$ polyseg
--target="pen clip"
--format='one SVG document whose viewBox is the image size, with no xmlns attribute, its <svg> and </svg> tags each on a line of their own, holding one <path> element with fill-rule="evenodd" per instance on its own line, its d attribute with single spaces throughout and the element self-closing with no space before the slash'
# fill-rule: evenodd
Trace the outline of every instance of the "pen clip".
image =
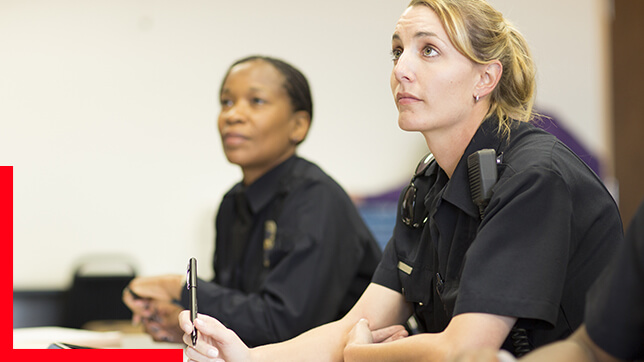
<svg viewBox="0 0 644 362">
<path fill-rule="evenodd" d="M 196 288 L 197 286 L 197 279 L 196 260 L 193 256 L 193 258 L 191 258 L 188 264 L 187 270 L 186 283 L 186 287 L 189 291 L 192 288 Z"/>
<path fill-rule="evenodd" d="M 189 262 L 187 267 L 186 280 L 186 287 L 189 291 L 191 287 L 191 271 L 192 273 L 191 267 L 191 263 Z"/>
</svg>

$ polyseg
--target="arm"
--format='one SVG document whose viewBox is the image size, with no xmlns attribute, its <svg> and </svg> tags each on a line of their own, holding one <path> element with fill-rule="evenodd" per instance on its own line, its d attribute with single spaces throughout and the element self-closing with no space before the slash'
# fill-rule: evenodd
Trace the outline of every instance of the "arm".
<svg viewBox="0 0 644 362">
<path fill-rule="evenodd" d="M 226 279 L 216 279 L 224 285 L 213 283 L 201 283 L 198 292 L 200 312 L 217 318 L 222 324 L 231 329 L 248 345 L 259 345 L 281 341 L 291 338 L 311 328 L 337 319 L 349 310 L 370 279 L 361 268 L 365 259 L 372 260 L 372 269 L 377 263 L 377 255 L 366 250 L 365 239 L 370 236 L 364 226 L 352 220 L 352 216 L 359 217 L 355 212 L 351 213 L 349 202 L 339 191 L 323 183 L 306 183 L 290 192 L 285 200 L 279 217 L 273 247 L 263 253 L 268 259 L 270 267 L 263 270 L 261 258 L 243 275 L 244 282 L 251 286 L 245 291 L 238 290 L 229 285 Z M 226 260 L 227 225 L 218 219 L 217 246 L 217 260 Z M 260 246 L 264 236 L 262 232 L 255 235 Z M 353 289 L 354 300 L 347 300 L 346 295 Z M 187 301 L 187 291 L 183 292 L 182 300 Z M 260 214 L 258 222 L 263 220 Z"/>
<path fill-rule="evenodd" d="M 545 347 L 538 349 L 527 355 L 520 361 L 531 362 L 543 361 L 552 362 L 615 362 L 620 360 L 608 354 L 594 343 L 590 338 L 583 324 L 576 332 L 567 339 L 563 341 L 551 344 Z"/>
<path fill-rule="evenodd" d="M 575 333 L 565 340 L 553 343 L 535 350 L 519 360 L 521 362 L 614 362 L 623 361 L 608 354 L 594 343 L 589 336 L 583 324 Z M 495 349 L 478 349 L 463 353 L 449 362 L 500 362 L 511 361 L 516 362 L 517 360 L 512 358 L 504 351 L 497 352 Z"/>
<path fill-rule="evenodd" d="M 349 343 L 344 352 L 345 361 L 371 361 L 376 359 L 382 361 L 418 361 L 422 360 L 441 361 L 459 354 L 466 350 L 478 348 L 492 348 L 499 349 L 517 318 L 478 313 L 465 313 L 454 317 L 444 332 L 433 334 L 425 333 L 398 340 L 390 343 L 378 344 L 367 344 Z"/>
<path fill-rule="evenodd" d="M 205 316 L 199 316 L 199 322 L 195 325 L 200 332 L 196 348 L 189 347 L 186 353 L 189 358 L 199 361 L 216 355 L 228 362 L 241 361 L 275 361 L 302 360 L 302 356 L 307 356 L 307 360 L 328 361 L 342 361 L 348 333 L 355 324 L 362 318 L 370 320 L 373 327 L 377 329 L 404 322 L 409 316 L 411 311 L 409 306 L 400 294 L 387 288 L 375 284 L 371 284 L 350 312 L 340 320 L 313 329 L 297 337 L 285 342 L 248 349 L 235 334 L 213 318 Z M 180 323 L 184 331 L 184 341 L 190 345 L 190 334 L 192 327 L 189 321 L 189 316 L 185 311 L 180 316 Z"/>
</svg>

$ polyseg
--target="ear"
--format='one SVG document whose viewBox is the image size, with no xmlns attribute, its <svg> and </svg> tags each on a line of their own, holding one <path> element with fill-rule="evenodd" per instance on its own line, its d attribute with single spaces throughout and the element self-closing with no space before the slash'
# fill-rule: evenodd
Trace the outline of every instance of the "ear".
<svg viewBox="0 0 644 362">
<path fill-rule="evenodd" d="M 478 96 L 482 98 L 482 97 L 486 96 L 492 92 L 495 88 L 500 80 L 503 72 L 503 66 L 499 60 L 495 60 L 488 64 L 481 65 L 481 69 L 479 81 L 476 85 L 475 90 L 474 97 Z"/>
<path fill-rule="evenodd" d="M 306 137 L 308 133 L 310 126 L 311 122 L 311 118 L 308 112 L 304 111 L 296 111 L 293 115 L 291 120 L 292 124 L 290 133 L 289 138 L 294 144 L 298 144 L 302 142 Z"/>
</svg>

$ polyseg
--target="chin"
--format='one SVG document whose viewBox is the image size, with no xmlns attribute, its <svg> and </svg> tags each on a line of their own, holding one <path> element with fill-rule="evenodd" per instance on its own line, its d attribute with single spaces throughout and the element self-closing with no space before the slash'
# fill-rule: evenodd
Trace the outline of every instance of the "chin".
<svg viewBox="0 0 644 362">
<path fill-rule="evenodd" d="M 235 152 L 228 151 L 224 153 L 228 161 L 232 164 L 234 164 L 240 166 L 245 163 L 246 160 L 244 156 Z"/>
<path fill-rule="evenodd" d="M 398 121 L 398 125 L 401 130 L 408 132 L 415 132 L 421 130 L 418 126 L 418 122 L 417 122 L 413 119 L 410 117 L 404 117 L 403 115 L 399 115 Z"/>
</svg>

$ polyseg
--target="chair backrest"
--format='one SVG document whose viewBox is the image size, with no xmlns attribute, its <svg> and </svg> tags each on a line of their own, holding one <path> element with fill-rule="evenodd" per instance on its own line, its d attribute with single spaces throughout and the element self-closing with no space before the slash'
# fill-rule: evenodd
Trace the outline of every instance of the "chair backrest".
<svg viewBox="0 0 644 362">
<path fill-rule="evenodd" d="M 136 269 L 131 261 L 127 257 L 110 255 L 84 257 L 77 265 L 74 271 L 72 284 L 66 295 L 64 327 L 75 328 L 81 328 L 88 322 L 99 320 L 124 320 L 131 319 L 132 313 L 122 301 L 122 291 L 136 275 Z"/>
</svg>

